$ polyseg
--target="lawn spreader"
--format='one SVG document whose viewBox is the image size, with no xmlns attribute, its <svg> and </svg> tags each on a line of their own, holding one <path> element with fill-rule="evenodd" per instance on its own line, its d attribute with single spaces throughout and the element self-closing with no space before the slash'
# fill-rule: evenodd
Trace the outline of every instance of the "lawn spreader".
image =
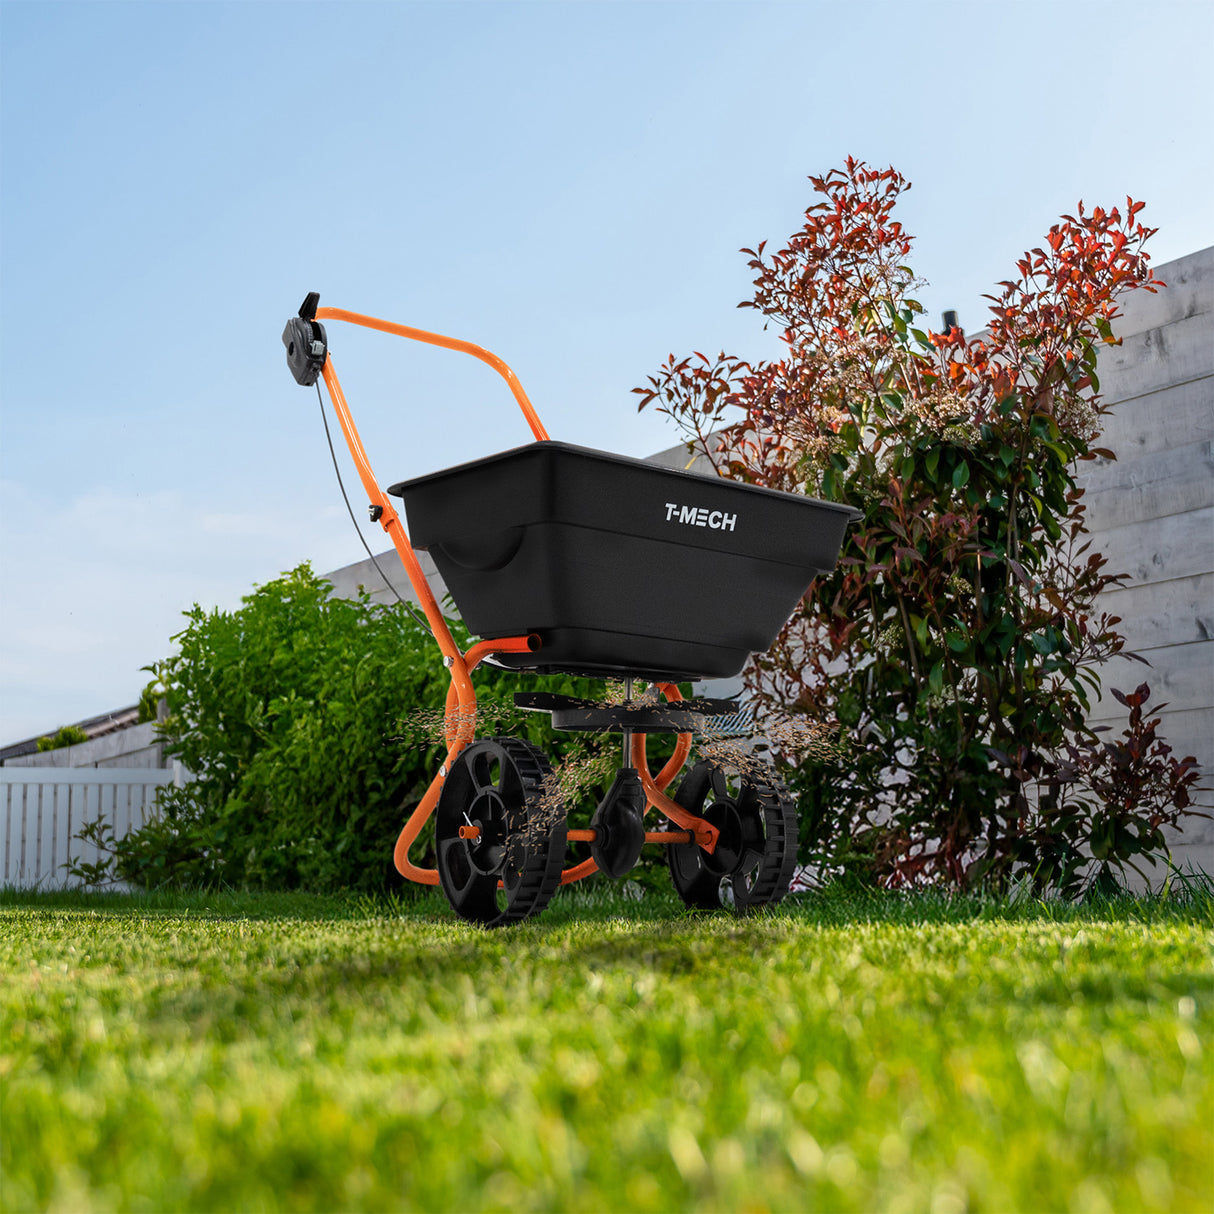
<svg viewBox="0 0 1214 1214">
<path fill-rule="evenodd" d="M 369 500 L 371 517 L 391 538 L 450 674 L 445 721 L 446 759 L 395 842 L 394 865 L 409 881 L 442 887 L 457 916 L 488 927 L 517 922 L 543 909 L 558 887 L 600 872 L 617 879 L 634 868 L 646 843 L 665 845 L 673 884 L 687 907 L 712 909 L 731 904 L 738 912 L 779 902 L 788 889 L 796 861 L 797 810 L 772 769 L 749 759 L 739 771 L 704 758 L 690 766 L 671 794 L 666 793 L 686 766 L 694 735 L 739 712 L 735 699 L 683 698 L 679 682 L 736 677 L 751 654 L 767 650 L 816 575 L 834 568 L 848 523 L 859 514 L 850 507 L 701 475 L 551 440 L 516 376 L 500 358 L 470 343 L 332 307 L 321 308 L 313 292 L 282 333 L 291 374 L 304 387 L 323 381 Z M 323 321 L 342 321 L 469 354 L 489 364 L 506 380 L 534 435 L 535 442 L 380 489 L 334 369 Z M 550 713 L 555 730 L 622 734 L 622 764 L 584 831 L 571 829 L 545 753 L 525 739 L 506 737 L 476 738 L 477 702 L 470 674 L 486 658 L 505 668 L 622 680 L 622 703 L 605 703 L 540 692 L 515 693 L 517 708 Z M 484 639 L 460 651 L 415 552 L 428 551 L 468 630 Z M 433 814 L 437 868 L 421 868 L 410 860 L 410 849 Z M 647 737 L 654 733 L 675 735 L 674 753 L 655 774 L 649 769 Z M 568 843 L 589 843 L 590 858 L 565 866 Z M 407 533 L 389 497 L 402 499 L 409 526 Z M 650 809 L 666 821 L 647 831 L 645 818 Z M 651 686 L 634 696 L 638 680 Z"/>
</svg>

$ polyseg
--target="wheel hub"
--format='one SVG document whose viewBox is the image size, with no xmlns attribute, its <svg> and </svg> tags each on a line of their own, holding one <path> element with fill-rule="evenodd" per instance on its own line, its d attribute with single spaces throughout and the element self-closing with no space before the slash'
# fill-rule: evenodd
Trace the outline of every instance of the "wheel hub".
<svg viewBox="0 0 1214 1214">
<path fill-rule="evenodd" d="M 716 847 L 712 853 L 703 852 L 703 864 L 706 870 L 720 877 L 732 876 L 738 871 L 745 849 L 743 820 L 737 803 L 731 799 L 719 799 L 707 808 L 702 816 L 720 832 Z"/>
<path fill-rule="evenodd" d="M 491 876 L 500 873 L 506 853 L 506 816 L 504 803 L 496 790 L 484 790 L 474 801 L 467 812 L 473 826 L 479 830 L 477 838 L 468 842 L 468 855 L 473 868 L 482 875 Z"/>
</svg>

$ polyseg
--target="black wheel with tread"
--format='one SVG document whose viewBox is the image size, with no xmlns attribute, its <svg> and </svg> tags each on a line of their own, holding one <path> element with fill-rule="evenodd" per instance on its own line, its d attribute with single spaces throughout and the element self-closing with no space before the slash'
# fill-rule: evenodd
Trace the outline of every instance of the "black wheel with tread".
<svg viewBox="0 0 1214 1214">
<path fill-rule="evenodd" d="M 673 884 L 687 907 L 712 911 L 730 905 L 738 913 L 777 904 L 787 893 L 796 866 L 797 820 L 795 805 L 771 768 L 754 760 L 747 760 L 745 773 L 735 773 L 705 759 L 688 771 L 672 800 L 707 820 L 721 832 L 716 850 L 710 855 L 694 842 L 669 846 L 667 856 Z"/>
<path fill-rule="evenodd" d="M 459 753 L 446 777 L 436 811 L 437 866 L 442 887 L 454 911 L 462 918 L 489 928 L 518 922 L 543 909 L 559 886 L 565 852 L 567 827 L 563 805 L 546 803 L 544 783 L 552 768 L 544 752 L 524 740 L 505 737 L 475 741 Z M 474 839 L 460 838 L 459 830 L 474 825 L 480 834 Z"/>
</svg>

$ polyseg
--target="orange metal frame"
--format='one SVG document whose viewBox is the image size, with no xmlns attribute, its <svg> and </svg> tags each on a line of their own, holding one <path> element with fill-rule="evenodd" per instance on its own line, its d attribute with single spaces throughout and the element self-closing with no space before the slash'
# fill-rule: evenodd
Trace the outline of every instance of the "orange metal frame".
<svg viewBox="0 0 1214 1214">
<path fill-rule="evenodd" d="M 394 865 L 403 876 L 419 884 L 438 885 L 438 870 L 419 867 L 409 859 L 410 849 L 435 809 L 448 771 L 461 750 L 474 739 L 477 714 L 476 694 L 469 675 L 482 660 L 492 654 L 534 652 L 541 646 L 536 635 L 481 641 L 462 653 L 455 641 L 411 545 L 400 517 L 376 480 L 330 356 L 326 357 L 322 373 L 330 399 L 370 503 L 379 509 L 379 522 L 395 547 L 448 668 L 451 680 L 446 699 L 445 734 L 447 753 L 439 771 L 401 831 L 394 849 Z M 709 852 L 714 851 L 719 832 L 708 822 L 684 809 L 665 795 L 665 790 L 684 765 L 691 748 L 692 734 L 678 734 L 674 754 L 656 775 L 649 770 L 645 734 L 632 735 L 632 761 L 639 773 L 650 808 L 658 810 L 683 830 L 646 832 L 646 841 L 664 844 L 686 842 L 693 838 Z M 506 380 L 537 441 L 550 438 L 513 370 L 496 355 L 472 343 L 338 308 L 318 307 L 314 319 L 342 321 L 468 354 L 488 364 Z M 574 883 L 598 870 L 592 858 L 562 871 L 562 884 Z M 658 684 L 668 702 L 683 698 L 675 684 Z M 574 830 L 568 833 L 569 840 L 593 840 L 594 831 Z"/>
</svg>

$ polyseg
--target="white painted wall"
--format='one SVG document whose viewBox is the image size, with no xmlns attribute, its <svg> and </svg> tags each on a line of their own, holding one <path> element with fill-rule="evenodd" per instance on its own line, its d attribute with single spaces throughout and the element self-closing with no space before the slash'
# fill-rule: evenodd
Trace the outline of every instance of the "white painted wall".
<svg viewBox="0 0 1214 1214">
<path fill-rule="evenodd" d="M 1124 588 L 1107 591 L 1099 607 L 1121 617 L 1128 647 L 1143 655 L 1151 666 L 1116 660 L 1104 673 L 1105 695 L 1094 707 L 1091 723 L 1121 728 L 1126 713 L 1108 692 L 1113 686 L 1127 691 L 1145 680 L 1152 689 L 1151 704 L 1165 704 L 1160 731 L 1179 756 L 1194 755 L 1203 766 L 1204 784 L 1214 785 L 1214 250 L 1214 246 L 1155 268 L 1168 287 L 1153 295 L 1138 290 L 1126 298 L 1123 317 L 1113 325 L 1122 345 L 1103 350 L 1098 365 L 1102 396 L 1114 407 L 1099 445 L 1113 449 L 1117 462 L 1101 460 L 1086 466 L 1078 480 L 1084 488 L 1094 549 L 1108 557 L 1108 571 L 1128 573 Z M 1174 861 L 1214 872 L 1214 822 L 1193 818 L 1174 839 Z"/>
</svg>

